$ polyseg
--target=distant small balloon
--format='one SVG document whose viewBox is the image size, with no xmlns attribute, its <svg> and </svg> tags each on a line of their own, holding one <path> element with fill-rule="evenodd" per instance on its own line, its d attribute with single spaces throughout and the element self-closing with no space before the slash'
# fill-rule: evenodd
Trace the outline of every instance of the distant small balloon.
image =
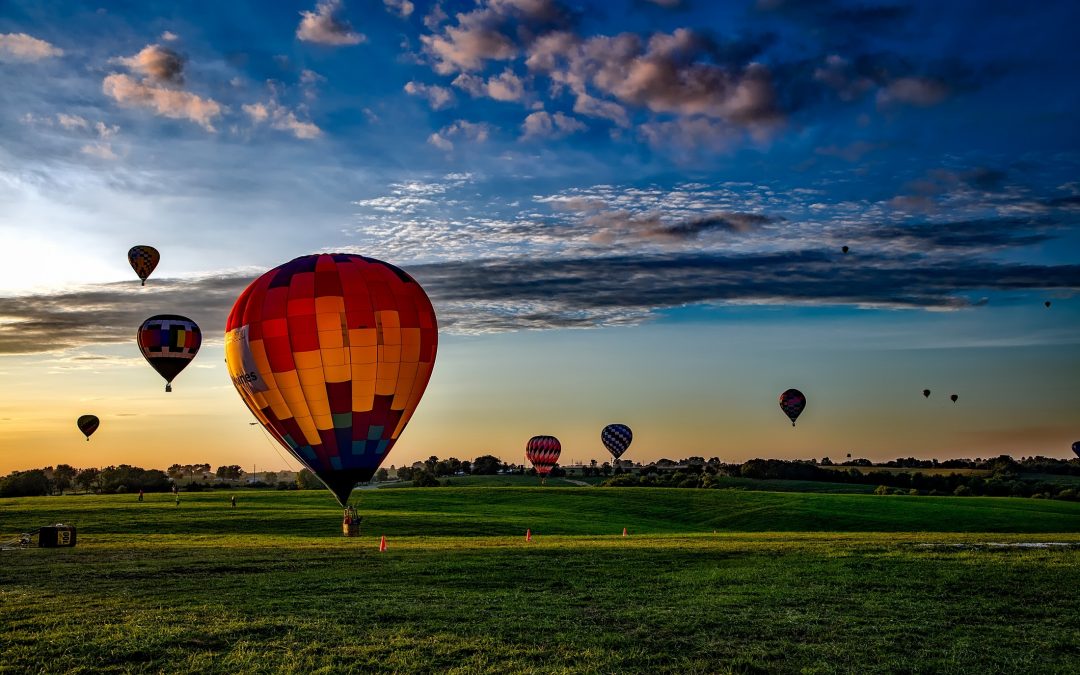
<svg viewBox="0 0 1080 675">
<path fill-rule="evenodd" d="M 783 411 L 792 422 L 794 428 L 796 420 L 800 415 L 804 409 L 806 404 L 806 398 L 798 389 L 789 389 L 782 393 L 779 398 L 779 404 Z"/>
<path fill-rule="evenodd" d="M 925 390 L 922 390 L 922 393 L 925 398 L 929 398 L 931 394 L 931 390 L 927 389 L 923 389 Z"/>
<path fill-rule="evenodd" d="M 958 399 L 958 395 L 956 394 L 952 394 L 950 397 L 951 401 L 955 403 Z"/>
<path fill-rule="evenodd" d="M 561 445 L 558 439 L 552 436 L 534 436 L 527 442 L 526 451 L 526 457 L 533 465 L 538 475 L 543 481 L 557 464 L 558 459 L 561 453 Z"/>
<path fill-rule="evenodd" d="M 1045 300 L 1044 305 L 1046 308 L 1050 308 L 1052 303 L 1050 302 L 1052 301 L 1046 301 Z"/>
<path fill-rule="evenodd" d="M 86 436 L 86 440 L 89 441 L 91 435 L 93 435 L 98 428 L 100 424 L 99 418 L 97 416 L 90 414 L 80 416 L 77 420 L 77 428 Z"/>
<path fill-rule="evenodd" d="M 138 245 L 131 248 L 128 253 L 128 259 L 131 266 L 141 280 L 144 287 L 146 280 L 154 270 L 160 261 L 160 254 L 156 249 L 150 246 L 142 245 Z"/>
<path fill-rule="evenodd" d="M 189 318 L 177 315 L 155 315 L 143 322 L 137 333 L 137 340 L 140 350 L 147 361 L 166 381 L 166 392 L 172 392 L 172 380 L 188 365 L 198 352 L 201 344 L 201 332 L 197 324 Z"/>
<path fill-rule="evenodd" d="M 1077 456 L 1080 457 L 1080 441 L 1079 441 L 1072 443 L 1072 449 Z"/>
<path fill-rule="evenodd" d="M 846 254 L 849 252 L 849 248 L 847 245 L 843 245 L 841 251 L 842 249 L 842 253 Z"/>
<path fill-rule="evenodd" d="M 617 461 L 623 453 L 625 453 L 632 441 L 633 437 L 631 429 L 627 425 L 621 424 L 609 424 L 602 430 L 601 437 L 602 442 Z"/>
</svg>

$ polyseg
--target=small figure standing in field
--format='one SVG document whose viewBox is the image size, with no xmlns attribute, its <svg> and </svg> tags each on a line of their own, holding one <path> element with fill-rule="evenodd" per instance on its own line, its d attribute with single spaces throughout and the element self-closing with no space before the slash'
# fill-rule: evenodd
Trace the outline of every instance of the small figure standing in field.
<svg viewBox="0 0 1080 675">
<path fill-rule="evenodd" d="M 231 505 L 234 509 L 236 506 L 236 498 L 235 496 L 231 496 L 230 499 Z"/>
<path fill-rule="evenodd" d="M 143 502 L 144 500 L 144 493 L 142 489 L 139 490 L 138 498 L 138 502 Z"/>
<path fill-rule="evenodd" d="M 180 498 L 178 492 L 176 492 L 175 495 L 175 503 L 176 507 L 179 507 L 180 503 Z"/>
</svg>

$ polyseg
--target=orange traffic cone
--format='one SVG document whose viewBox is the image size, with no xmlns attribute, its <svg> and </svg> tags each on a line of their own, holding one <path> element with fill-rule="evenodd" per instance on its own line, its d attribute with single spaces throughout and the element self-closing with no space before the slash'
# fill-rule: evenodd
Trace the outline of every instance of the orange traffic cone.
<svg viewBox="0 0 1080 675">
<path fill-rule="evenodd" d="M 527 529 L 527 531 L 525 537 L 525 541 L 527 542 L 531 542 L 531 529 Z"/>
<path fill-rule="evenodd" d="M 623 529 L 622 535 L 623 537 L 627 537 L 628 536 L 627 529 L 625 526 Z"/>
<path fill-rule="evenodd" d="M 384 553 L 387 549 L 386 537 L 383 535 L 380 542 L 379 547 L 379 551 Z"/>
</svg>

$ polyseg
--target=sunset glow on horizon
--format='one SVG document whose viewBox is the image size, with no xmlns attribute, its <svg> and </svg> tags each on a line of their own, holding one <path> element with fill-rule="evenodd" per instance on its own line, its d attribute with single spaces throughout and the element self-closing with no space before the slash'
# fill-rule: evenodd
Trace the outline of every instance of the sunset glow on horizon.
<svg viewBox="0 0 1080 675">
<path fill-rule="evenodd" d="M 641 0 L 607 3 L 506 0 L 448 2 L 146 3 L 121 7 L 14 0 L 0 9 L 0 184 L 0 473 L 67 463 L 79 467 L 131 464 L 151 468 L 198 462 L 273 471 L 300 466 L 253 421 L 223 362 L 226 318 L 240 293 L 263 272 L 303 255 L 331 252 L 359 254 L 399 266 L 424 287 L 439 322 L 438 351 L 428 390 L 383 466 L 410 464 L 433 455 L 470 460 L 486 453 L 520 464 L 531 436 L 558 436 L 562 463 L 610 460 L 599 431 L 614 421 L 632 427 L 634 440 L 624 458 L 641 462 L 688 457 L 811 459 L 1069 456 L 1080 431 L 1074 391 L 1080 376 L 1080 91 L 1074 82 L 1080 54 L 1073 44 L 1080 8 L 1064 1 L 1006 17 L 971 4 L 823 2 L 670 3 Z M 202 329 L 202 348 L 168 393 L 134 342 L 139 324 L 156 313 L 190 316 Z M 142 288 L 125 256 L 136 243 L 157 247 L 161 262 Z M 807 407 L 793 429 L 776 400 L 789 387 L 806 393 Z M 102 423 L 88 443 L 74 422 L 88 412 Z"/>
</svg>

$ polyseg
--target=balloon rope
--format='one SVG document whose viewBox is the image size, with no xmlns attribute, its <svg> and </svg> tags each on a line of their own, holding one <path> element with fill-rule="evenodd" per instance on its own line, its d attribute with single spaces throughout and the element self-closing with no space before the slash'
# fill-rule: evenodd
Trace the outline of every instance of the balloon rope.
<svg viewBox="0 0 1080 675">
<path fill-rule="evenodd" d="M 282 453 L 279 444 L 273 441 L 273 440 L 260 422 L 259 427 L 261 432 L 268 445 L 270 445 L 283 461 L 288 468 L 295 473 L 299 471 L 298 469 L 293 469 L 291 464 Z"/>
</svg>

